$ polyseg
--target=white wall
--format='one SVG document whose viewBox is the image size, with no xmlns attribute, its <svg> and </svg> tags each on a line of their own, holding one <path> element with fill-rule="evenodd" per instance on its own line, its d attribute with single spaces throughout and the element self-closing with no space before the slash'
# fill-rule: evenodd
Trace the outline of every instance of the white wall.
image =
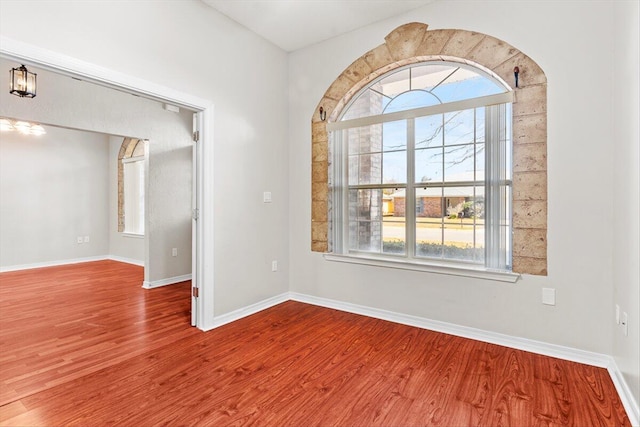
<svg viewBox="0 0 640 427">
<path fill-rule="evenodd" d="M 613 151 L 610 144 L 613 127 L 613 8 L 611 2 L 467 1 L 440 1 L 408 13 L 290 54 L 290 135 L 290 289 L 294 291 L 565 346 L 608 354 L 612 352 L 612 317 Z M 310 252 L 310 182 L 311 136 L 310 121 L 315 107 L 328 87 L 350 63 L 369 50 L 383 43 L 386 35 L 400 25 L 415 21 L 427 23 L 431 29 L 455 28 L 482 32 L 508 42 L 535 60 L 545 72 L 548 79 L 548 277 L 525 276 L 515 285 L 476 279 L 329 262 L 319 254 Z M 556 288 L 557 304 L 550 307 L 541 303 L 542 287 Z"/>
<path fill-rule="evenodd" d="M 0 267 L 10 268 L 22 265 L 37 264 L 106 255 L 109 247 L 108 224 L 108 136 L 46 126 L 47 134 L 40 136 L 26 136 L 15 131 L 0 133 L 0 237 Z M 77 244 L 77 236 L 89 236 L 90 242 Z"/>
<path fill-rule="evenodd" d="M 173 2 L 43 1 L 28 2 L 4 0 L 0 2 L 0 33 L 4 36 L 31 44 L 212 101 L 215 105 L 214 140 L 214 187 L 215 225 L 214 258 L 204 261 L 214 263 L 215 315 L 223 314 L 286 291 L 288 287 L 288 233 L 287 54 L 197 0 Z M 132 124 L 142 117 L 131 111 L 121 112 L 109 110 L 109 115 L 128 131 L 106 133 L 147 138 L 151 140 L 151 166 L 164 164 L 166 155 L 172 152 L 165 122 L 134 128 Z M 177 203 L 171 198 L 183 184 L 174 182 L 170 169 L 155 169 L 162 176 L 152 175 L 150 184 L 168 193 L 147 205 L 151 211 L 171 211 Z M 172 260 L 165 257 L 166 247 L 172 248 L 174 235 L 167 231 L 155 242 L 150 242 L 152 268 L 171 267 Z M 165 220 L 172 221 L 173 213 L 161 219 L 150 218 L 151 231 L 166 227 Z M 274 203 L 262 204 L 262 191 L 272 191 Z M 279 260 L 280 271 L 271 274 L 271 260 Z M 177 274 L 172 271 L 161 270 L 157 279 Z M 29 16 L 29 25 L 25 26 L 16 17 Z M 186 158 L 186 144 L 179 153 Z M 48 86 L 41 82 L 39 91 Z M 62 94 L 58 100 L 70 97 Z"/>
<path fill-rule="evenodd" d="M 132 236 L 128 236 L 118 231 L 118 156 L 123 141 L 122 137 L 109 136 L 109 207 L 109 255 L 113 257 L 144 265 L 145 257 L 145 241 L 143 237 Z"/>
<path fill-rule="evenodd" d="M 617 1 L 615 5 L 614 86 L 614 130 L 609 145 L 614 153 L 613 177 L 614 181 L 613 204 L 614 208 L 613 253 L 613 267 L 614 303 L 619 304 L 622 312 L 627 312 L 629 316 L 629 334 L 625 337 L 621 326 L 613 326 L 613 355 L 639 405 L 640 401 L 640 251 L 640 135 L 639 126 L 640 108 L 638 96 L 640 90 L 639 29 L 639 3 L 635 1 Z"/>
</svg>

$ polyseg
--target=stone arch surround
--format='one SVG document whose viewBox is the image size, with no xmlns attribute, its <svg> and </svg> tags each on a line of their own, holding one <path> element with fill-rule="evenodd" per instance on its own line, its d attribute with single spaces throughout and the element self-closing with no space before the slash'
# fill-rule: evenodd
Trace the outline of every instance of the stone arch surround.
<svg viewBox="0 0 640 427">
<path fill-rule="evenodd" d="M 367 52 L 346 68 L 330 86 L 318 104 L 312 119 L 312 203 L 311 250 L 317 252 L 328 252 L 330 248 L 328 239 L 330 222 L 329 205 L 330 194 L 329 181 L 329 150 L 326 123 L 335 121 L 353 96 L 373 80 L 390 71 L 410 64 L 432 60 L 449 60 L 466 62 L 476 67 L 483 68 L 499 76 L 514 92 L 513 114 L 513 272 L 547 276 L 547 83 L 545 74 L 533 60 L 514 47 L 501 40 L 485 34 L 463 30 L 447 29 L 428 31 L 425 23 L 410 23 L 398 27 L 385 37 L 385 43 Z M 517 65 L 519 69 L 519 86 L 514 88 L 514 69 Z M 320 119 L 319 110 L 321 106 L 326 113 L 326 122 Z"/>
</svg>

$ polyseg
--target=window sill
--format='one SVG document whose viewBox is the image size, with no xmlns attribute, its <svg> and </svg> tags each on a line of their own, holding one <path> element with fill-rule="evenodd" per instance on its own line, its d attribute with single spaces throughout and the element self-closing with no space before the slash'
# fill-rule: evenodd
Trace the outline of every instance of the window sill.
<svg viewBox="0 0 640 427">
<path fill-rule="evenodd" d="M 491 280 L 514 283 L 521 277 L 520 274 L 511 272 L 487 269 L 483 267 L 479 267 L 456 265 L 455 266 L 442 263 L 417 263 L 399 259 L 395 260 L 381 259 L 368 256 L 325 253 L 323 256 L 326 260 L 331 261 L 398 269 L 427 272 L 434 273 Z"/>
<path fill-rule="evenodd" d="M 144 234 L 139 234 L 123 232 L 123 233 L 120 234 L 124 237 L 133 238 L 144 239 Z"/>
</svg>

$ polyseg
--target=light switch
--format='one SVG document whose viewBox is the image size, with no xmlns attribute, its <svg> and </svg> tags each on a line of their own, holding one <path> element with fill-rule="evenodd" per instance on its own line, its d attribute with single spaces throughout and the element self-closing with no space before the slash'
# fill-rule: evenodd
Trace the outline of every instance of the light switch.
<svg viewBox="0 0 640 427">
<path fill-rule="evenodd" d="M 266 203 L 271 203 L 272 201 L 272 196 L 271 192 L 267 191 L 266 190 L 263 194 L 263 202 Z"/>
</svg>

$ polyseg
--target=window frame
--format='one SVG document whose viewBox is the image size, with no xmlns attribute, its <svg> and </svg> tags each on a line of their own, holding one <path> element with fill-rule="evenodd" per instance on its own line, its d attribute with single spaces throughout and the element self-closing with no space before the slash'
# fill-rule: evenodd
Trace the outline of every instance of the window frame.
<svg viewBox="0 0 640 427">
<path fill-rule="evenodd" d="M 146 163 L 145 165 L 146 156 L 141 156 L 129 157 L 121 159 L 123 166 L 124 200 L 124 229 L 121 233 L 126 236 L 137 237 L 143 237 L 145 234 L 145 185 Z M 136 164 L 135 174 L 133 175 L 127 173 L 127 164 Z M 132 199 L 127 194 L 127 189 L 135 191 L 134 198 L 137 203 L 131 203 Z M 139 226 L 131 229 L 131 222 Z"/>
<path fill-rule="evenodd" d="M 381 75 L 361 89 L 342 110 L 338 120 L 326 123 L 330 150 L 329 156 L 332 166 L 329 175 L 329 184 L 332 189 L 332 208 L 333 214 L 331 235 L 334 252 L 323 254 L 326 260 L 372 265 L 410 270 L 425 271 L 462 276 L 484 278 L 509 282 L 514 282 L 521 276 L 511 271 L 512 264 L 508 265 L 509 269 L 498 268 L 486 259 L 480 264 L 457 259 L 418 257 L 415 252 L 417 242 L 415 229 L 417 222 L 416 212 L 408 212 L 418 208 L 414 192 L 421 185 L 416 180 L 414 172 L 416 150 L 415 141 L 411 141 L 415 136 L 415 122 L 417 118 L 506 104 L 511 106 L 514 100 L 513 91 L 499 79 L 478 68 L 466 64 L 465 68 L 470 68 L 482 76 L 500 85 L 505 91 L 501 93 L 411 109 L 343 120 L 339 120 L 349 113 L 350 107 L 359 99 L 359 95 L 390 75 L 415 67 L 427 65 L 443 65 L 442 61 L 425 61 L 392 70 Z M 349 153 L 343 150 L 340 133 L 347 129 L 382 124 L 395 121 L 405 121 L 409 134 L 407 138 L 407 176 L 414 178 L 397 186 L 392 184 L 350 185 L 348 181 L 348 163 Z M 353 189 L 382 189 L 398 187 L 405 188 L 405 254 L 377 253 L 349 249 L 349 242 L 345 241 L 349 234 L 349 191 Z M 509 212 L 508 223 L 508 234 L 513 232 L 513 223 Z M 490 225 L 485 223 L 485 234 L 495 234 L 486 229 Z M 438 188 L 444 188 L 448 185 L 444 180 Z M 486 176 L 482 181 L 486 189 L 488 180 Z M 512 236 L 506 237 L 512 246 Z M 495 241 L 491 238 L 485 238 L 485 242 Z M 449 65 L 460 66 L 460 64 L 448 62 Z M 512 253 L 513 249 L 510 245 L 507 252 Z M 485 251 L 496 252 L 491 248 L 486 248 Z M 509 144 L 514 144 L 509 137 Z M 494 229 L 499 230 L 499 223 Z"/>
</svg>

